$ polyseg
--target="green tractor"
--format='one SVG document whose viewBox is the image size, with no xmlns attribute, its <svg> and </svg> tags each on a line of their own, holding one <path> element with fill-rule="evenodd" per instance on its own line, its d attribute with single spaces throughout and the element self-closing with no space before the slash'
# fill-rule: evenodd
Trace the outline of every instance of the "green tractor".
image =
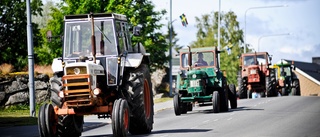
<svg viewBox="0 0 320 137">
<path fill-rule="evenodd" d="M 220 51 L 213 47 L 199 48 L 195 48 L 191 49 L 190 46 L 188 49 L 184 49 L 180 50 L 180 70 L 176 80 L 176 88 L 174 97 L 173 101 L 174 105 L 174 111 L 176 116 L 187 113 L 187 111 L 192 111 L 193 107 L 195 103 L 202 103 L 211 102 L 213 107 L 213 112 L 215 113 L 224 112 L 228 111 L 228 98 L 230 101 L 231 110 L 237 108 L 237 102 L 235 85 L 233 84 L 228 85 L 226 78 L 223 74 L 219 67 L 218 59 L 218 55 Z"/>
<path fill-rule="evenodd" d="M 282 96 L 290 95 L 295 96 L 299 96 L 300 94 L 300 84 L 299 80 L 297 76 L 293 71 L 296 68 L 293 66 L 294 65 L 283 60 L 280 61 L 276 63 L 278 64 L 273 65 L 273 69 L 274 67 L 277 71 L 277 89 Z"/>
</svg>

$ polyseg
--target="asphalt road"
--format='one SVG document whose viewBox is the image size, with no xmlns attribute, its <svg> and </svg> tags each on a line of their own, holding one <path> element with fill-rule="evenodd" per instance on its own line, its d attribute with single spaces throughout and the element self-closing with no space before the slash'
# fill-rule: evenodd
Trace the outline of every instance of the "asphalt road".
<svg viewBox="0 0 320 137">
<path fill-rule="evenodd" d="M 297 96 L 293 97 L 285 97 L 263 98 L 246 100 L 248 99 L 238 100 L 238 108 L 224 113 L 212 113 L 211 108 L 213 106 L 207 106 L 195 107 L 193 111 L 187 114 L 179 116 L 175 116 L 172 108 L 158 112 L 155 116 L 154 128 L 151 134 L 147 135 L 141 135 L 139 136 L 158 137 L 210 137 L 215 136 L 224 137 L 222 136 L 231 137 L 235 136 L 238 137 L 305 137 L 320 137 L 320 97 L 301 97 Z M 109 123 L 104 126 L 83 132 L 82 136 L 89 137 L 112 136 L 111 127 Z"/>
<path fill-rule="evenodd" d="M 155 120 L 154 127 L 151 134 L 137 136 L 160 137 L 199 137 L 206 136 L 210 137 L 214 136 L 241 137 L 309 137 L 320 137 L 320 97 L 313 97 L 287 96 L 285 97 L 264 98 L 256 99 L 249 99 L 238 100 L 238 108 L 222 113 L 212 113 L 212 106 L 196 106 L 192 112 L 179 116 L 175 116 L 172 106 L 172 102 L 167 103 L 170 107 L 167 109 L 158 109 L 158 112 L 154 115 Z M 110 121 L 109 119 L 98 119 L 94 116 L 85 117 L 85 130 L 81 135 L 85 137 L 99 137 L 112 136 L 112 131 Z M 26 127 L 4 128 L 0 128 L 0 136 L 5 137 L 26 136 L 33 137 L 38 136 L 38 131 L 37 126 L 24 126 Z"/>
</svg>

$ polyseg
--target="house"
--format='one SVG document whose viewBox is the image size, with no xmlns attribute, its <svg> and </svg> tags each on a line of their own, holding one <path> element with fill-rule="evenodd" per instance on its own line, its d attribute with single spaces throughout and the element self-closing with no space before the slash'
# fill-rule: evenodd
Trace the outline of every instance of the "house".
<svg viewBox="0 0 320 137">
<path fill-rule="evenodd" d="M 288 62 L 292 62 L 295 68 L 294 73 L 298 76 L 300 83 L 301 96 L 320 96 L 320 57 L 314 57 L 313 56 L 311 64 L 310 62 L 304 62 L 292 60 L 283 59 Z"/>
</svg>

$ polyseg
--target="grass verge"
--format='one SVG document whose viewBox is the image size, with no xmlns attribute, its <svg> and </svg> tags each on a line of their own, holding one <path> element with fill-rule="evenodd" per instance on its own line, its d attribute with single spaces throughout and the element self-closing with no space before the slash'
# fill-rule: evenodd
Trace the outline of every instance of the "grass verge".
<svg viewBox="0 0 320 137">
<path fill-rule="evenodd" d="M 0 127 L 5 127 L 18 126 L 33 125 L 37 125 L 37 117 L 30 117 L 29 110 L 1 110 L 0 113 Z"/>
</svg>

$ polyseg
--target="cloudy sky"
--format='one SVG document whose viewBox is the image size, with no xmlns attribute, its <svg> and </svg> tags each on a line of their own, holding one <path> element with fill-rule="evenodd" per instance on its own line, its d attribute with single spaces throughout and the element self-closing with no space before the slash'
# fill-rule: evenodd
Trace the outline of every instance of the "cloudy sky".
<svg viewBox="0 0 320 137">
<path fill-rule="evenodd" d="M 266 51 L 273 56 L 273 64 L 281 59 L 291 59 L 299 61 L 310 62 L 312 61 L 312 57 L 320 57 L 320 0 L 221 0 L 221 11 L 224 12 L 232 11 L 236 13 L 238 17 L 237 19 L 240 23 L 240 28 L 244 30 L 246 26 L 247 31 L 246 35 L 247 43 L 251 45 L 254 50 L 258 52 L 258 44 L 259 46 L 259 51 Z M 204 14 L 208 14 L 219 10 L 219 0 L 201 0 L 197 1 L 193 0 L 172 0 L 172 20 L 177 20 L 172 24 L 178 34 L 179 41 L 178 45 L 186 46 L 196 39 L 195 17 L 200 17 Z M 165 9 L 168 11 L 167 20 L 163 19 L 162 23 L 167 24 L 170 14 L 170 0 L 152 0 L 156 7 L 156 10 Z M 187 17 L 189 25 L 186 27 L 182 27 L 179 17 L 183 12 Z M 245 13 L 247 10 L 246 19 L 246 25 L 245 24 Z M 254 7 L 266 7 L 264 8 L 259 8 L 251 9 Z M 165 33 L 167 28 L 162 28 Z M 275 6 L 284 6 L 282 7 L 273 7 Z"/>
</svg>

